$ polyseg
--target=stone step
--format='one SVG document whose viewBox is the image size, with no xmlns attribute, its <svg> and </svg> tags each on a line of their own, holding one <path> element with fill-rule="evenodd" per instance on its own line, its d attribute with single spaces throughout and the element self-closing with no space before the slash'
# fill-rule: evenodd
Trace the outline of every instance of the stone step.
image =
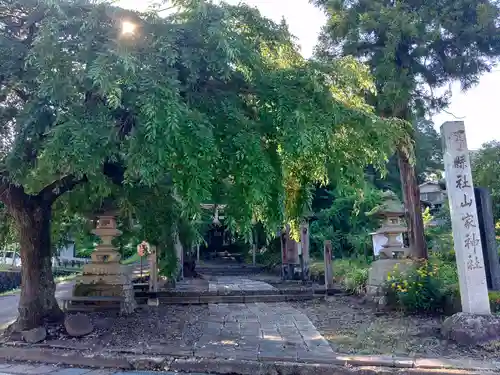
<svg viewBox="0 0 500 375">
<path fill-rule="evenodd" d="M 213 276 L 242 276 L 255 275 L 263 272 L 262 269 L 248 270 L 247 269 L 241 270 L 236 270 L 226 269 L 220 268 L 222 269 L 214 270 L 200 269 L 196 269 L 196 273 L 200 275 L 201 275 L 202 278 L 209 278 Z"/>
<path fill-rule="evenodd" d="M 283 288 L 279 289 L 265 289 L 229 290 L 207 291 L 170 290 L 154 292 L 144 291 L 136 291 L 135 294 L 136 299 L 141 298 L 155 297 L 159 298 L 180 297 L 192 297 L 215 296 L 236 296 L 267 295 L 273 296 L 274 295 L 289 295 L 293 296 L 308 295 L 317 295 L 324 296 L 325 294 L 332 295 L 343 293 L 342 289 L 306 288 Z"/>
<path fill-rule="evenodd" d="M 184 296 L 180 297 L 167 297 L 159 298 L 160 304 L 169 305 L 204 304 L 227 304 L 236 303 L 240 304 L 245 303 L 254 303 L 258 302 L 263 303 L 271 303 L 293 301 L 311 300 L 317 298 L 324 298 L 324 296 L 311 294 L 307 295 L 284 295 L 281 294 L 277 295 L 239 295 L 211 296 L 194 296 L 188 297 Z"/>
<path fill-rule="evenodd" d="M 147 291 L 149 288 L 149 284 L 147 283 L 133 283 L 133 287 L 134 291 Z"/>
<path fill-rule="evenodd" d="M 86 305 L 78 304 L 76 305 L 70 304 L 66 306 L 65 311 L 68 312 L 88 312 L 109 311 L 115 311 L 119 312 L 120 310 L 120 304 L 112 305 L 100 306 L 102 305 Z"/>
<path fill-rule="evenodd" d="M 229 294 L 216 294 L 212 292 L 201 293 L 197 292 L 181 292 L 174 294 L 166 294 L 163 292 L 152 293 L 148 292 L 137 293 L 135 297 L 137 305 L 146 305 L 149 298 L 158 298 L 160 304 L 165 305 L 187 305 L 194 304 L 199 305 L 206 304 L 229 303 L 253 303 L 257 302 L 268 303 L 311 300 L 325 297 L 325 295 L 335 295 L 344 294 L 343 291 L 336 289 L 318 289 L 314 290 L 297 290 L 287 293 L 283 290 L 264 290 L 253 294 L 248 291 L 233 291 Z M 66 311 L 76 312 L 119 311 L 120 307 L 119 303 L 102 305 L 93 305 L 78 303 L 71 303 L 66 307 Z"/>
</svg>

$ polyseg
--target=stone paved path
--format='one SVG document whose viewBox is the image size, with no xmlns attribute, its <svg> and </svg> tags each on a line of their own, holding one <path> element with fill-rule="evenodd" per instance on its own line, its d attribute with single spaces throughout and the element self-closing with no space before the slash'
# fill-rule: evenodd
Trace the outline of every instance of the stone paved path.
<svg viewBox="0 0 500 375">
<path fill-rule="evenodd" d="M 286 303 L 249 303 L 245 304 L 209 304 L 209 316 L 203 327 L 203 334 L 195 346 L 195 355 L 202 357 L 219 357 L 254 360 L 288 360 L 324 358 L 334 354 L 328 343 L 317 330 L 307 316 Z M 239 290 L 243 291 L 264 290 L 272 290 L 277 289 L 264 282 L 233 276 L 220 276 L 210 281 L 209 290 L 216 291 Z"/>
<path fill-rule="evenodd" d="M 249 304 L 209 304 L 209 319 L 204 323 L 203 333 L 195 347 L 195 355 L 202 357 L 218 357 L 254 360 L 268 360 L 272 361 L 306 359 L 310 360 L 328 357 L 334 354 L 328 343 L 321 335 L 306 316 L 286 303 L 253 303 Z"/>
<path fill-rule="evenodd" d="M 214 278 L 216 280 L 211 280 L 209 284 L 209 291 L 242 291 L 265 290 L 275 290 L 276 288 L 267 283 L 242 277 L 234 276 L 219 276 Z"/>
</svg>

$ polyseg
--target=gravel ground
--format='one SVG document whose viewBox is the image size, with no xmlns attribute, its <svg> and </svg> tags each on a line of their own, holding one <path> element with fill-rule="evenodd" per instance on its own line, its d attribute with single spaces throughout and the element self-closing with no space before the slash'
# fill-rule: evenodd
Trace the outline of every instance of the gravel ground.
<svg viewBox="0 0 500 375">
<path fill-rule="evenodd" d="M 373 304 L 363 302 L 360 298 L 348 296 L 337 296 L 322 300 L 317 300 L 291 303 L 291 305 L 306 314 L 319 331 L 329 342 L 335 352 L 347 354 L 391 354 L 403 356 L 434 357 L 486 359 L 497 359 L 500 355 L 500 342 L 491 343 L 486 346 L 467 347 L 456 345 L 440 338 L 440 327 L 443 317 L 427 316 L 410 316 L 395 312 L 381 313 L 376 311 Z"/>
<path fill-rule="evenodd" d="M 190 347 L 202 336 L 203 322 L 208 316 L 208 306 L 168 305 L 157 307 L 149 307 L 145 306 L 137 309 L 135 313 L 129 316 L 119 316 L 115 313 L 96 312 L 86 314 L 91 320 L 95 330 L 89 335 L 79 338 L 73 338 L 67 335 L 62 325 L 53 326 L 49 327 L 47 340 L 52 344 L 62 345 L 66 344 L 72 347 L 93 350 L 101 348 L 123 348 L 140 350 L 155 345 L 181 347 Z"/>
</svg>

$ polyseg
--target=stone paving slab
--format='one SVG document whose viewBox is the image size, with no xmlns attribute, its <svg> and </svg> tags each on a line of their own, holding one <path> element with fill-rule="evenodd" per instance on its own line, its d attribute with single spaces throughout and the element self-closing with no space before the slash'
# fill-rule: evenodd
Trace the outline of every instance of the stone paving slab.
<svg viewBox="0 0 500 375">
<path fill-rule="evenodd" d="M 258 303 L 209 304 L 209 318 L 203 323 L 203 334 L 194 347 L 194 356 L 205 358 L 226 358 L 256 360 L 287 360 L 294 361 L 301 357 L 306 357 L 311 360 L 318 359 L 332 358 L 334 353 L 326 339 L 324 339 L 305 315 L 285 303 Z"/>
<path fill-rule="evenodd" d="M 61 369 L 54 372 L 50 373 L 50 375 L 82 375 L 87 374 L 90 372 L 89 369 L 77 368 L 68 368 L 64 369 Z"/>
<path fill-rule="evenodd" d="M 209 281 L 209 291 L 212 292 L 239 291 L 250 291 L 254 290 L 258 291 L 265 290 L 276 290 L 278 289 L 265 282 L 257 280 L 235 276 L 218 276 Z"/>
</svg>

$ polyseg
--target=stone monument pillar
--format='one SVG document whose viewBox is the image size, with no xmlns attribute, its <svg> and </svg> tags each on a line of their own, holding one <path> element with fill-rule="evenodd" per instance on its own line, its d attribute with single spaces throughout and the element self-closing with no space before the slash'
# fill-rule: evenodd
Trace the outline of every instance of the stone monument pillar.
<svg viewBox="0 0 500 375">
<path fill-rule="evenodd" d="M 450 207 L 454 244 L 459 280 L 459 285 L 463 312 L 477 314 L 491 314 L 490 309 L 479 226 L 470 163 L 470 158 L 466 138 L 464 123 L 461 121 L 445 122 L 441 128 L 444 150 L 444 156 L 447 191 Z"/>
<path fill-rule="evenodd" d="M 500 340 L 500 317 L 491 314 L 480 234 L 478 220 L 476 200 L 473 187 L 470 163 L 470 157 L 467 145 L 464 123 L 461 121 L 445 122 L 441 127 L 441 132 L 444 148 L 444 156 L 447 191 L 450 207 L 455 252 L 458 272 L 462 311 L 446 319 L 442 324 L 441 332 L 444 337 L 467 345 Z"/>
<path fill-rule="evenodd" d="M 102 241 L 96 248 L 91 255 L 91 263 L 84 265 L 82 275 L 77 277 L 75 286 L 73 292 L 74 296 L 98 296 L 123 297 L 121 308 L 121 313 L 132 313 L 135 309 L 136 305 L 132 282 L 132 271 L 130 267 L 121 265 L 120 262 L 121 256 L 112 244 L 112 240 L 122 233 L 117 229 L 115 215 L 111 212 L 105 212 L 98 216 L 97 226 L 93 233 L 100 237 Z"/>
<path fill-rule="evenodd" d="M 409 249 L 403 247 L 401 243 L 397 238 L 403 233 L 407 232 L 407 228 L 403 224 L 402 218 L 405 213 L 403 205 L 393 191 L 387 191 L 383 193 L 383 201 L 381 205 L 376 207 L 366 215 L 373 216 L 377 216 L 383 220 L 382 226 L 373 235 L 383 235 L 387 238 L 387 242 L 383 244 L 379 255 L 379 259 L 373 262 L 369 271 L 367 287 L 367 294 L 375 296 L 380 294 L 381 288 L 386 281 L 389 273 L 397 266 L 400 271 L 407 269 L 412 263 L 408 258 L 410 254 Z"/>
</svg>

